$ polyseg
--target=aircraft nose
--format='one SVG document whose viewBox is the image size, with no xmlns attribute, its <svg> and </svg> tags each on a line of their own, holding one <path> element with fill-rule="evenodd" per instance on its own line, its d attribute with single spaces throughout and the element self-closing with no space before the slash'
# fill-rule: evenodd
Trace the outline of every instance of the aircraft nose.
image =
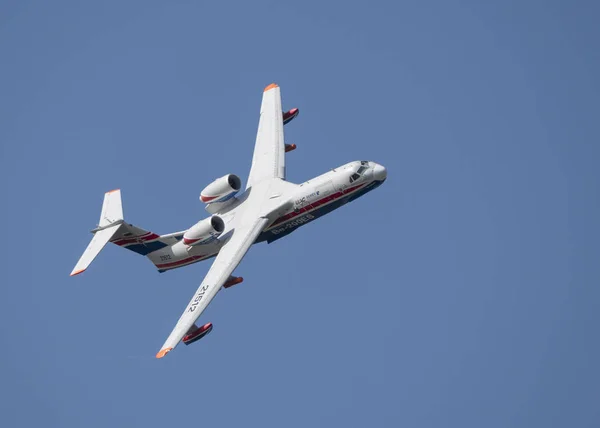
<svg viewBox="0 0 600 428">
<path fill-rule="evenodd" d="M 373 178 L 378 181 L 384 181 L 387 177 L 387 171 L 385 167 L 379 164 L 375 164 L 373 168 Z"/>
</svg>

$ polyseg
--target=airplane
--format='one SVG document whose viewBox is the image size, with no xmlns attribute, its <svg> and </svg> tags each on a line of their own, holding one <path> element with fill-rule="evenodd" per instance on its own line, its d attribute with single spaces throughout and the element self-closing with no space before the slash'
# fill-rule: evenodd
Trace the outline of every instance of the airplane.
<svg viewBox="0 0 600 428">
<path fill-rule="evenodd" d="M 212 322 L 197 327 L 196 321 L 219 291 L 241 283 L 244 278 L 231 275 L 253 244 L 263 242 L 271 243 L 293 232 L 302 226 L 360 197 L 381 185 L 387 178 L 386 167 L 371 161 L 353 161 L 300 184 L 286 182 L 285 153 L 294 150 L 297 146 L 285 144 L 283 126 L 299 115 L 298 108 L 282 113 L 280 87 L 273 82 L 263 90 L 259 122 L 251 167 L 245 190 L 238 194 L 243 184 L 238 176 L 229 174 L 215 180 L 202 190 L 199 198 L 210 215 L 184 231 L 159 236 L 124 221 L 120 189 L 105 193 L 99 224 L 91 232 L 95 234 L 70 275 L 73 276 L 84 272 L 108 242 L 145 256 L 162 272 L 185 266 L 214 257 L 213 264 L 156 356 L 161 359 L 182 342 L 189 346 L 212 331 Z"/>
</svg>

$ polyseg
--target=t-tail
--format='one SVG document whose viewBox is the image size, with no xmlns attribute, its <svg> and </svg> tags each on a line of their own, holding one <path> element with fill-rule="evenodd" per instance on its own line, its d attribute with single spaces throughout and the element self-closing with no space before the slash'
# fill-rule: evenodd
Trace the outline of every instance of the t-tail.
<svg viewBox="0 0 600 428">
<path fill-rule="evenodd" d="M 108 242 L 113 243 L 144 256 L 178 242 L 184 232 L 160 236 L 154 233 L 135 226 L 124 221 L 120 188 L 105 193 L 99 224 L 91 231 L 94 235 L 91 241 L 80 258 L 70 275 L 73 276 L 84 272 Z"/>
</svg>

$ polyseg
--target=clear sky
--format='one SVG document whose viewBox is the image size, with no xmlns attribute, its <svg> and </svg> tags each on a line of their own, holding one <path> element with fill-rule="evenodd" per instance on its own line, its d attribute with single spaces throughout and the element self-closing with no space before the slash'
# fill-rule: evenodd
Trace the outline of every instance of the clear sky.
<svg viewBox="0 0 600 428">
<path fill-rule="evenodd" d="M 599 262 L 599 57 L 598 1 L 402 1 L 103 2 L 13 0 L 0 2 L 0 184 L 4 238 L 0 287 L 0 416 L 6 427 L 161 427 L 168 426 L 345 427 L 600 427 Z M 228 172 L 247 178 L 263 88 L 273 81 L 282 87 L 284 108 L 300 107 L 300 116 L 286 128 L 286 141 L 299 146 L 287 159 L 288 180 L 298 183 L 352 160 L 371 159 L 389 168 L 384 186 L 274 244 L 254 246 L 237 270 L 246 282 L 218 295 L 202 318 L 216 325 L 211 335 L 189 347 L 181 346 L 162 361 L 154 357 L 209 267 L 210 261 L 160 275 L 146 259 L 112 245 L 106 248 L 84 275 L 68 277 L 92 235 L 105 191 L 121 187 L 126 221 L 161 234 L 185 229 L 207 215 L 197 197 L 205 185 Z"/>
</svg>

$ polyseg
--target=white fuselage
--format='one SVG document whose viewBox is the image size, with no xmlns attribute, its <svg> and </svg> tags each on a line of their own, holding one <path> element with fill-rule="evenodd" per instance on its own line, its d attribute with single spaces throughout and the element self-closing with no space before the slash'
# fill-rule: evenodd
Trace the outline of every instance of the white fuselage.
<svg viewBox="0 0 600 428">
<path fill-rule="evenodd" d="M 272 205 L 265 208 L 263 215 L 270 220 L 269 226 L 261 233 L 255 243 L 266 241 L 270 243 L 294 231 L 299 227 L 320 217 L 359 197 L 382 184 L 386 177 L 386 171 L 384 167 L 373 162 L 354 161 L 298 185 L 283 181 L 278 182 L 276 188 L 260 189 L 255 190 L 268 192 Z M 236 214 L 244 209 L 244 200 L 253 189 L 249 188 L 222 212 L 217 213 L 225 223 L 225 229 L 219 238 L 205 245 L 188 246 L 181 238 L 186 231 L 172 234 L 179 242 L 151 253 L 147 256 L 161 272 L 191 264 L 215 256 L 228 240 L 236 226 Z"/>
</svg>

